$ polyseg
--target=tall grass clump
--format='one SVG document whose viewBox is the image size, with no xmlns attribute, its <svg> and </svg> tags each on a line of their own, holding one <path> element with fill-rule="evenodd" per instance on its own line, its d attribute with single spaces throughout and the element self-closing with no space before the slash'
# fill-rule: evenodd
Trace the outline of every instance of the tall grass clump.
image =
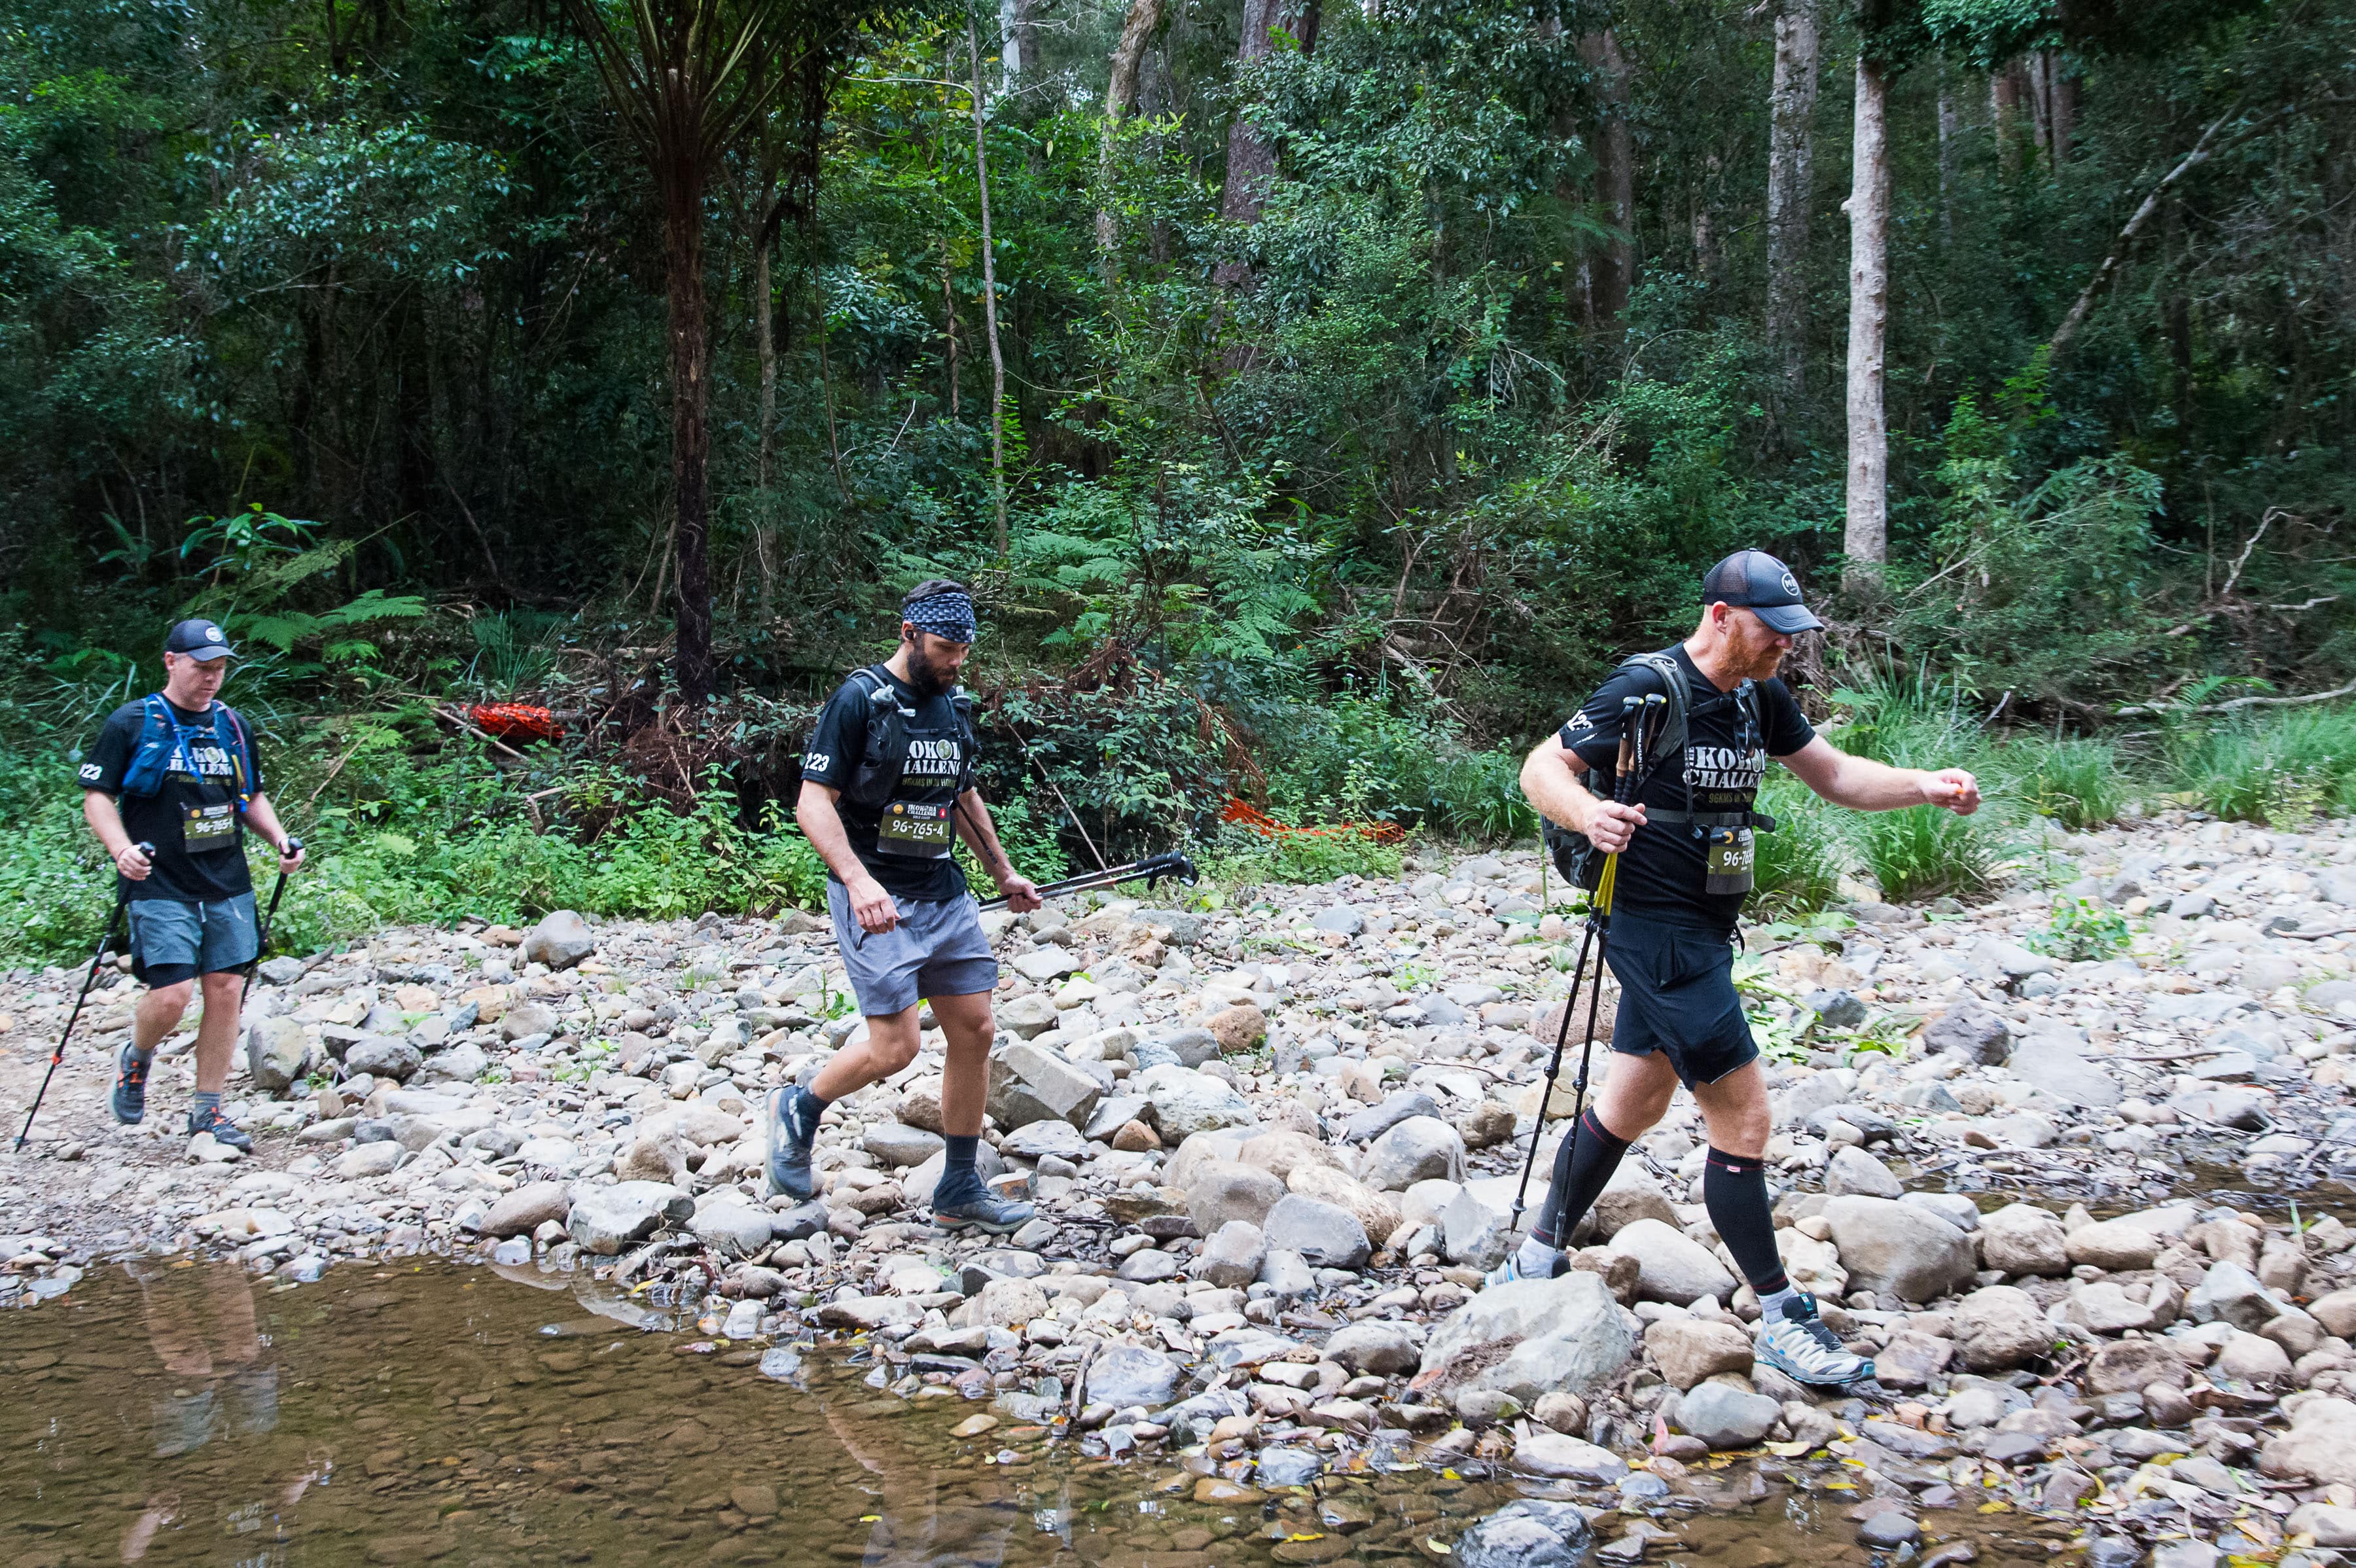
<svg viewBox="0 0 2356 1568">
<path fill-rule="evenodd" d="M 2203 725 L 2186 724 L 2170 729 L 2164 744 L 2163 758 L 2169 788 L 2220 818 L 2276 825 L 2299 822 L 2319 810 L 2356 810 L 2356 710 L 2333 708 L 2256 715 L 2238 714 Z"/>
<path fill-rule="evenodd" d="M 1755 834 L 1754 878 L 1761 909 L 1778 915 L 1812 913 L 1834 902 L 1847 854 L 1829 807 L 1789 773 L 1772 769 L 1760 792 L 1758 807 L 1776 819 L 1776 829 Z"/>
<path fill-rule="evenodd" d="M 1922 806 L 1859 815 L 1850 830 L 1858 858 L 1888 899 L 1898 901 L 1976 895 L 1987 890 L 2009 849 L 2000 803 L 1991 802 L 1972 817 L 1960 817 L 1937 807 Z M 1832 738 L 1845 749 L 1896 767 L 1934 769 L 1955 767 L 1987 772 L 1998 755 L 1963 707 L 1960 690 L 1921 671 L 1883 670 L 1860 685 L 1834 693 L 1843 716 Z"/>
<path fill-rule="evenodd" d="M 2031 811 L 2076 832 L 2116 821 L 2130 797 L 2130 784 L 2113 746 L 2105 741 L 2078 738 L 2056 741 L 2022 737 L 1997 748 L 1989 759 L 1993 777 Z"/>
</svg>

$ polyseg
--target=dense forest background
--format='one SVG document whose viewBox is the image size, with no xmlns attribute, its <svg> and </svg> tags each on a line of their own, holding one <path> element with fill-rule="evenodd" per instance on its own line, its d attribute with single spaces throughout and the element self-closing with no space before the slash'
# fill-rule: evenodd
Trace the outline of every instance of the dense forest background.
<svg viewBox="0 0 2356 1568">
<path fill-rule="evenodd" d="M 52 824 L 72 807 L 58 764 L 108 706 L 153 684 L 161 628 L 178 613 L 215 614 L 252 653 L 228 695 L 263 719 L 316 832 L 346 834 L 348 920 L 412 908 L 379 886 L 400 873 L 521 907 L 566 896 L 635 832 L 657 868 L 609 905 L 762 896 L 807 885 L 808 865 L 765 843 L 811 705 L 850 664 L 878 656 L 905 585 L 938 574 L 975 583 L 990 626 L 974 670 L 991 722 L 993 788 L 1037 856 L 1127 853 L 1209 831 L 1230 794 L 1289 812 L 1497 836 L 1526 827 L 1514 761 L 1616 657 L 1686 629 L 1702 566 L 1743 544 L 1783 554 L 1837 623 L 1798 662 L 1822 704 L 1875 683 L 1952 725 L 2115 747 L 2229 703 L 2236 724 L 2356 679 L 2356 554 L 2348 537 L 2356 340 L 2356 5 L 2347 0 L 1005 0 L 987 10 L 873 0 L 0 0 L 0 716 L 26 761 L 0 792 L 7 815 Z M 499 755 L 435 714 L 466 699 L 520 695 L 569 714 L 564 741 Z M 59 883 L 23 882 L 33 947 L 59 935 Z M 687 844 L 727 869 L 663 893 Z"/>
</svg>

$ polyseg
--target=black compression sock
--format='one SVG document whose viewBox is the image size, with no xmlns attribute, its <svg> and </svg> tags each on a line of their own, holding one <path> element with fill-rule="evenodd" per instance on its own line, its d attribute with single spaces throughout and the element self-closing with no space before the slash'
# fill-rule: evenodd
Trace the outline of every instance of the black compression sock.
<svg viewBox="0 0 2356 1568">
<path fill-rule="evenodd" d="M 944 1177 L 960 1171 L 971 1173 L 977 1169 L 980 1135 L 947 1135 Z"/>
<path fill-rule="evenodd" d="M 1612 1176 L 1630 1144 L 1606 1131 L 1591 1108 L 1584 1112 L 1571 1133 L 1566 1135 L 1558 1148 L 1547 1199 L 1531 1236 L 1547 1246 L 1560 1249 Z"/>
<path fill-rule="evenodd" d="M 1708 1153 L 1704 1172 L 1704 1204 L 1713 1224 L 1756 1294 L 1762 1299 L 1790 1288 L 1775 1241 L 1762 1161 L 1727 1154 L 1712 1146 Z"/>
</svg>

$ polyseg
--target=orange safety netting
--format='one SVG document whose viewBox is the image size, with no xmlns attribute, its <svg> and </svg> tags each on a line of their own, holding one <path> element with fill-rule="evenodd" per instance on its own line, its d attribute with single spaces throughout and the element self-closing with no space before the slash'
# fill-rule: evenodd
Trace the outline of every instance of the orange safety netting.
<svg viewBox="0 0 2356 1568">
<path fill-rule="evenodd" d="M 550 708 L 531 704 L 508 703 L 473 705 L 466 709 L 468 720 L 487 734 L 500 739 L 548 740 L 557 738 L 564 732 Z"/>
<path fill-rule="evenodd" d="M 1379 844 L 1400 842 L 1407 836 L 1402 829 L 1392 822 L 1350 822 L 1314 827 L 1297 827 L 1279 822 L 1262 811 L 1239 798 L 1230 798 L 1222 812 L 1221 820 L 1270 839 L 1317 837 L 1361 836 Z"/>
</svg>

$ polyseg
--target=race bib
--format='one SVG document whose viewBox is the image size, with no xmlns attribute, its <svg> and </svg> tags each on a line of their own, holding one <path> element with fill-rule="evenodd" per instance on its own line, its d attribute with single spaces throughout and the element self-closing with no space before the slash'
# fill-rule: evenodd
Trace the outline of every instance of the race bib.
<svg viewBox="0 0 2356 1568">
<path fill-rule="evenodd" d="M 914 858 L 944 858 L 950 854 L 953 838 L 950 805 L 922 805 L 894 801 L 883 808 L 878 831 L 878 853 Z"/>
<path fill-rule="evenodd" d="M 184 810 L 182 830 L 183 848 L 190 854 L 214 853 L 234 847 L 237 840 L 237 823 L 233 806 L 228 803 L 188 805 Z"/>
<path fill-rule="evenodd" d="M 1753 887 L 1755 846 L 1753 831 L 1747 827 L 1720 827 L 1708 829 L 1706 850 L 1706 893 L 1715 896 L 1748 894 Z"/>
</svg>

